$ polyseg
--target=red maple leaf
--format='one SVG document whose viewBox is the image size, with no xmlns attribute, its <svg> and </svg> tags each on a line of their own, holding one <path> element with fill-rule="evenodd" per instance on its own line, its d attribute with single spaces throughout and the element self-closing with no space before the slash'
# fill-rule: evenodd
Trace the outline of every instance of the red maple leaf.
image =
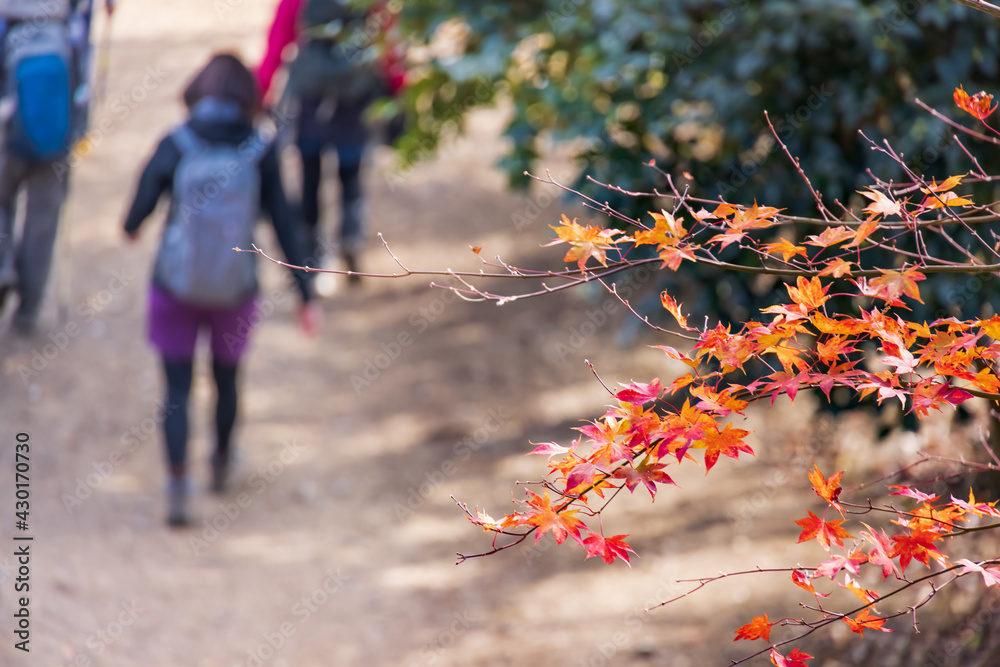
<svg viewBox="0 0 1000 667">
<path fill-rule="evenodd" d="M 589 531 L 589 536 L 583 540 L 583 544 L 586 549 L 586 559 L 595 556 L 600 556 L 605 563 L 610 564 L 618 557 L 630 565 L 628 552 L 635 553 L 633 549 L 623 540 L 628 534 L 617 535 L 607 538 L 600 534 Z"/>
<path fill-rule="evenodd" d="M 808 577 L 804 573 L 797 570 L 793 570 L 791 578 L 794 583 L 801 588 L 819 597 L 828 597 L 829 594 L 822 594 L 815 590 Z"/>
<path fill-rule="evenodd" d="M 755 640 L 762 637 L 765 641 L 769 641 L 770 631 L 772 623 L 769 622 L 766 613 L 762 616 L 756 617 L 749 623 L 738 628 L 735 632 L 736 636 L 733 641 L 744 640 Z"/>
<path fill-rule="evenodd" d="M 916 560 L 929 568 L 929 560 L 933 557 L 936 561 L 945 559 L 933 542 L 941 537 L 935 533 L 925 529 L 915 529 L 910 534 L 898 535 L 891 538 L 894 543 L 894 548 L 891 554 L 893 558 L 899 556 L 900 569 L 904 572 L 911 560 Z"/>
<path fill-rule="evenodd" d="M 883 580 L 887 578 L 890 574 L 895 574 L 898 578 L 899 572 L 893 558 L 893 549 L 889 538 L 883 529 L 880 533 L 876 533 L 871 527 L 864 524 L 869 531 L 861 531 L 860 536 L 872 545 L 869 551 L 868 558 L 868 563 L 882 568 Z"/>
<path fill-rule="evenodd" d="M 526 503 L 536 511 L 530 513 L 522 523 L 538 527 L 535 543 L 546 533 L 551 532 L 557 544 L 562 544 L 567 537 L 571 537 L 583 546 L 583 540 L 580 535 L 580 529 L 585 527 L 585 523 L 575 517 L 577 510 L 566 510 L 558 511 L 551 506 L 547 490 L 543 496 L 539 496 L 531 491 L 526 489 L 527 494 L 532 497 Z"/>
<path fill-rule="evenodd" d="M 565 490 L 567 494 L 580 494 L 587 490 L 587 487 L 593 486 L 595 477 L 602 472 L 598 467 L 588 462 L 580 462 L 568 472 L 566 479 L 566 488 Z"/>
<path fill-rule="evenodd" d="M 835 555 L 830 559 L 820 564 L 815 571 L 815 576 L 827 577 L 832 580 L 841 569 L 845 569 L 856 576 L 859 574 L 861 565 L 868 561 L 868 556 L 860 551 L 856 551 L 849 555 Z"/>
<path fill-rule="evenodd" d="M 970 97 L 964 90 L 962 86 L 958 86 L 953 93 L 954 102 L 962 109 L 983 122 L 997 107 L 997 105 L 991 105 L 993 96 L 981 91 Z"/>
<path fill-rule="evenodd" d="M 659 398 L 663 391 L 663 386 L 659 379 L 655 379 L 649 383 L 643 383 L 633 382 L 627 385 L 621 384 L 623 388 L 614 395 L 618 400 L 634 404 L 644 404 L 648 402 L 654 401 Z"/>
<path fill-rule="evenodd" d="M 637 466 L 623 465 L 614 472 L 614 478 L 625 479 L 625 485 L 632 493 L 641 482 L 655 500 L 656 484 L 676 484 L 667 474 L 662 471 L 666 464 L 651 462 L 648 456 Z"/>
<path fill-rule="evenodd" d="M 803 652 L 798 649 L 794 649 L 789 653 L 787 657 L 778 652 L 776 648 L 772 648 L 769 654 L 772 663 L 778 667 L 808 667 L 805 663 L 806 660 L 811 660 L 814 656 Z"/>
<path fill-rule="evenodd" d="M 798 539 L 798 543 L 816 539 L 826 551 L 830 551 L 831 542 L 843 548 L 842 538 L 853 538 L 841 525 L 845 520 L 838 520 L 826 522 L 807 509 L 809 516 L 794 522 L 804 529 Z"/>
<path fill-rule="evenodd" d="M 830 391 L 836 385 L 854 387 L 854 379 L 862 373 L 852 368 L 859 362 L 855 361 L 849 361 L 835 366 L 831 366 L 826 373 L 815 373 L 809 375 L 809 381 L 818 383 L 820 388 L 830 401 Z"/>
<path fill-rule="evenodd" d="M 909 497 L 921 502 L 932 502 L 938 498 L 939 496 L 924 493 L 910 487 L 898 485 L 888 485 L 887 488 L 898 490 L 890 493 L 890 495 L 897 495 Z"/>
<path fill-rule="evenodd" d="M 783 392 L 787 394 L 793 403 L 800 386 L 803 382 L 808 381 L 808 373 L 800 373 L 793 375 L 784 371 L 779 371 L 768 376 L 766 376 L 774 381 L 764 384 L 761 390 L 765 394 L 771 391 L 771 405 L 773 405 L 777 397 Z"/>
</svg>

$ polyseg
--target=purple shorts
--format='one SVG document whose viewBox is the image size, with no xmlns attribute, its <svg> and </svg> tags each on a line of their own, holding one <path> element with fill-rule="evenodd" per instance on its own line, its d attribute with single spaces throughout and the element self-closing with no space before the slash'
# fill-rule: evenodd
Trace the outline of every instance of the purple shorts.
<svg viewBox="0 0 1000 667">
<path fill-rule="evenodd" d="M 180 300 L 164 290 L 152 285 L 149 292 L 149 305 L 148 328 L 150 342 L 166 358 L 179 360 L 193 359 L 199 332 L 207 328 L 210 333 L 212 359 L 233 365 L 239 360 L 247 346 L 252 329 L 259 319 L 256 314 L 257 298 L 252 297 L 244 303 L 230 308 L 211 308 L 194 305 Z"/>
</svg>

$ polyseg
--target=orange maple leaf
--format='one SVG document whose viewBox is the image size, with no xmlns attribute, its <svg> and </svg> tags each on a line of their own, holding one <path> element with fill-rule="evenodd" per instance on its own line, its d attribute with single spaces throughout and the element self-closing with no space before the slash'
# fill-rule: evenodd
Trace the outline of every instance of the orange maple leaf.
<svg viewBox="0 0 1000 667">
<path fill-rule="evenodd" d="M 988 94 L 983 91 L 976 93 L 971 97 L 965 92 L 962 86 L 958 86 L 953 93 L 953 99 L 957 106 L 981 121 L 984 121 L 997 107 L 997 105 L 990 106 L 993 96 Z"/>
<path fill-rule="evenodd" d="M 795 245 L 782 237 L 780 242 L 765 244 L 763 247 L 764 252 L 768 254 L 780 253 L 784 261 L 788 261 L 794 256 L 799 255 L 806 256 L 807 252 L 806 248 Z"/>
<path fill-rule="evenodd" d="M 808 510 L 808 517 L 800 519 L 794 522 L 804 529 L 798 538 L 798 543 L 816 539 L 825 550 L 829 551 L 832 542 L 843 548 L 842 538 L 853 538 L 841 525 L 845 520 L 838 520 L 826 522 Z"/>
<path fill-rule="evenodd" d="M 564 257 L 564 261 L 576 261 L 581 272 L 585 270 L 586 261 L 591 257 L 599 261 L 602 265 L 607 266 L 606 251 L 628 237 L 624 237 L 617 239 L 613 238 L 623 233 L 618 229 L 605 229 L 594 226 L 583 227 L 577 223 L 575 219 L 571 221 L 563 213 L 560 227 L 550 226 L 557 234 L 559 238 L 543 246 L 545 247 L 561 243 L 569 243 L 571 248 Z"/>
<path fill-rule="evenodd" d="M 902 271 L 881 270 L 883 275 L 870 281 L 863 278 L 856 280 L 855 283 L 863 295 L 885 300 L 889 305 L 906 307 L 899 297 L 904 295 L 923 303 L 916 283 L 927 277 L 915 268 L 909 268 Z"/>
<path fill-rule="evenodd" d="M 932 179 L 932 183 L 929 188 L 920 188 L 920 191 L 926 194 L 935 193 L 939 193 L 951 190 L 962 182 L 962 179 L 968 174 L 955 175 L 950 177 L 938 184 L 936 179 Z"/>
<path fill-rule="evenodd" d="M 858 599 L 867 604 L 870 604 L 875 602 L 880 598 L 876 590 L 869 590 L 857 585 L 851 578 L 850 576 L 845 574 L 845 581 L 842 587 L 854 594 Z"/>
<path fill-rule="evenodd" d="M 635 237 L 635 245 L 651 244 L 675 245 L 677 240 L 686 236 L 687 232 L 682 225 L 683 218 L 675 219 L 673 215 L 663 209 L 661 213 L 649 212 L 656 222 L 652 230 L 636 232 Z"/>
<path fill-rule="evenodd" d="M 661 268 L 668 267 L 675 272 L 683 260 L 697 261 L 695 256 L 692 251 L 692 247 L 688 246 L 671 246 L 661 247 L 659 257 L 663 262 Z"/>
<path fill-rule="evenodd" d="M 845 336 L 838 335 L 817 342 L 816 349 L 817 357 L 824 363 L 829 365 L 835 364 L 840 356 L 856 351 L 852 340 Z"/>
<path fill-rule="evenodd" d="M 817 235 L 808 236 L 805 243 L 822 248 L 826 248 L 831 246 L 853 238 L 856 233 L 844 226 L 839 226 L 835 227 L 827 227 L 821 234 Z"/>
<path fill-rule="evenodd" d="M 732 428 L 732 424 L 727 424 L 724 430 L 706 433 L 704 439 L 705 447 L 704 460 L 707 474 L 716 463 L 721 454 L 737 460 L 741 451 L 754 456 L 753 449 L 742 440 L 750 432 L 745 430 Z"/>
<path fill-rule="evenodd" d="M 733 641 L 744 640 L 755 640 L 761 638 L 769 642 L 770 630 L 773 624 L 769 622 L 766 613 L 762 616 L 756 617 L 749 623 L 742 626 L 735 631 L 736 636 Z"/>
<path fill-rule="evenodd" d="M 850 248 L 858 246 L 878 227 L 878 222 L 873 219 L 869 219 L 859 226 L 852 241 L 845 246 L 845 248 Z"/>
<path fill-rule="evenodd" d="M 836 258 L 827 262 L 825 268 L 819 273 L 819 277 L 830 276 L 837 278 L 843 277 L 845 275 L 850 276 L 853 263 L 847 261 L 841 258 Z"/>
<path fill-rule="evenodd" d="M 808 280 L 801 276 L 797 278 L 797 287 L 786 283 L 786 288 L 793 301 L 805 307 L 810 311 L 817 309 L 827 301 L 829 297 L 826 294 L 830 286 L 823 286 L 819 278 L 815 277 Z"/>
<path fill-rule="evenodd" d="M 849 625 L 854 632 L 863 636 L 864 629 L 879 630 L 885 632 L 891 632 L 892 630 L 883 627 L 886 619 L 878 617 L 871 613 L 870 609 L 866 608 L 860 612 L 856 618 L 852 619 L 846 616 L 843 617 L 845 622 Z"/>
<path fill-rule="evenodd" d="M 818 495 L 839 511 L 843 516 L 843 511 L 838 502 L 839 496 L 842 489 L 840 483 L 841 478 L 845 471 L 838 472 L 826 479 L 822 474 L 817 465 L 814 462 L 814 469 L 808 473 L 808 478 L 812 484 L 815 492 Z"/>
<path fill-rule="evenodd" d="M 551 506 L 547 489 L 541 497 L 529 490 L 525 490 L 531 497 L 526 503 L 536 511 L 529 514 L 523 524 L 537 526 L 535 544 L 546 533 L 551 532 L 557 544 L 562 544 L 567 537 L 571 537 L 578 543 L 583 545 L 583 540 L 580 535 L 580 529 L 585 527 L 585 523 L 575 517 L 577 510 L 566 510 L 558 511 Z"/>
<path fill-rule="evenodd" d="M 953 192 L 949 191 L 938 194 L 931 194 L 921 203 L 921 207 L 927 210 L 932 210 L 946 206 L 953 207 L 969 206 L 974 204 L 973 200 L 960 196 Z"/>
<path fill-rule="evenodd" d="M 984 334 L 995 340 L 1000 340 L 1000 316 L 994 314 L 989 320 L 978 320 L 973 324 L 980 326 Z"/>
<path fill-rule="evenodd" d="M 662 306 L 673 315 L 681 327 L 687 329 L 688 327 L 686 317 L 681 313 L 679 305 L 666 291 L 663 291 L 660 296 Z"/>
</svg>

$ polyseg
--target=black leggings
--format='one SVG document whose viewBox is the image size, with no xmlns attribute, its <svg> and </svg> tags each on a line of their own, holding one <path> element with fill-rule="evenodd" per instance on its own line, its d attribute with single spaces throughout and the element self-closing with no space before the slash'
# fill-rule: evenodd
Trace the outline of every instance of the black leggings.
<svg viewBox="0 0 1000 667">
<path fill-rule="evenodd" d="M 362 223 L 358 209 L 362 196 L 361 163 L 345 164 L 343 160 L 338 160 L 338 173 L 341 189 L 341 216 L 339 234 L 341 242 L 352 241 L 362 234 L 361 227 Z M 322 157 L 320 153 L 314 154 L 302 154 L 302 214 L 310 232 L 316 234 L 320 216 L 319 205 L 319 194 L 322 177 Z"/>
<path fill-rule="evenodd" d="M 193 359 L 175 360 L 163 358 L 167 389 L 167 406 L 164 429 L 168 462 L 175 473 L 183 473 L 186 467 L 188 431 L 188 415 L 187 410 L 193 374 Z M 214 361 L 212 367 L 217 393 L 215 417 L 216 435 L 216 450 L 214 456 L 215 461 L 227 461 L 229 457 L 230 442 L 237 415 L 237 377 L 238 365 L 229 365 Z"/>
</svg>

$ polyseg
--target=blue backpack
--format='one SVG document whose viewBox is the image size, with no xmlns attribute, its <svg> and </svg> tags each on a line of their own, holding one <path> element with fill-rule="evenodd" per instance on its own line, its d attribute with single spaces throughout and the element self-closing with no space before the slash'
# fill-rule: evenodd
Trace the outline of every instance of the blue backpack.
<svg viewBox="0 0 1000 667">
<path fill-rule="evenodd" d="M 255 254 L 237 251 L 233 248 L 250 249 L 253 243 L 253 233 L 260 207 L 260 177 L 258 165 L 268 145 L 256 132 L 242 144 L 210 143 L 196 135 L 186 124 L 176 127 L 171 136 L 182 156 L 174 175 L 171 208 L 154 269 L 157 283 L 182 300 L 197 305 L 218 308 L 238 306 L 255 293 L 257 287 Z"/>
<path fill-rule="evenodd" d="M 71 144 L 72 88 L 72 74 L 73 52 L 69 29 L 64 23 L 56 21 L 47 22 L 27 21 L 13 26 L 5 35 L 3 47 L 4 98 L 13 101 L 13 113 L 7 124 L 6 149 L 26 163 L 45 163 L 64 157 L 68 152 Z"/>
</svg>

